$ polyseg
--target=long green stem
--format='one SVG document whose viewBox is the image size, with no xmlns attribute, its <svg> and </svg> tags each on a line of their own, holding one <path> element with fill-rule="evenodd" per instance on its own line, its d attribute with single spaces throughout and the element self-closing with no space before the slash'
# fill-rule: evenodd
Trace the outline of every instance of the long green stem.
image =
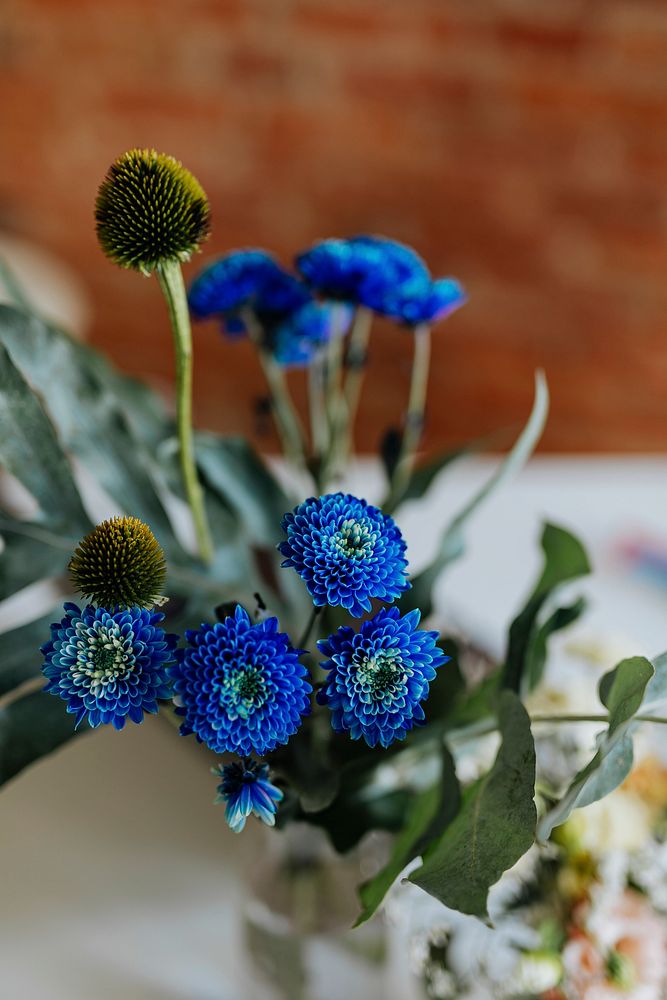
<svg viewBox="0 0 667 1000">
<path fill-rule="evenodd" d="M 431 340 L 430 325 L 420 324 L 414 328 L 414 349 L 408 405 L 399 454 L 392 479 L 389 501 L 387 505 L 387 510 L 394 510 L 407 488 L 415 463 L 417 449 L 423 430 L 431 352 Z"/>
<path fill-rule="evenodd" d="M 347 322 L 347 309 L 340 304 L 333 304 L 334 313 L 332 327 L 325 357 L 325 403 L 329 430 L 328 445 L 320 476 L 321 483 L 324 487 L 330 479 L 340 474 L 343 463 L 345 432 L 348 421 L 347 401 L 343 391 L 342 379 L 345 344 L 345 334 Z"/>
<path fill-rule="evenodd" d="M 311 430 L 312 449 L 316 457 L 321 459 L 327 450 L 329 438 L 329 430 L 326 417 L 324 398 L 324 357 L 320 354 L 312 360 L 308 370 L 308 388 Z"/>
<path fill-rule="evenodd" d="M 345 457 L 349 457 L 354 447 L 354 427 L 359 405 L 366 366 L 367 357 L 373 314 L 371 310 L 363 306 L 357 306 L 350 334 L 346 364 L 347 372 L 344 389 L 347 406 L 347 422 L 345 433 L 344 453 Z"/>
<path fill-rule="evenodd" d="M 446 737 L 448 742 L 454 745 L 472 741 L 496 731 L 498 727 L 497 719 L 491 717 L 461 729 L 448 732 Z M 585 715 L 571 714 L 561 714 L 551 715 L 536 714 L 530 716 L 530 724 L 591 723 L 609 724 L 609 715 L 603 714 L 589 714 Z M 667 724 L 667 717 L 647 715 L 636 715 L 632 721 L 662 724 Z"/>
<path fill-rule="evenodd" d="M 213 556 L 213 546 L 204 504 L 203 494 L 196 470 L 192 425 L 192 339 L 186 292 L 179 261 L 170 261 L 161 264 L 157 271 L 158 279 L 167 303 L 174 341 L 177 387 L 177 422 L 181 470 L 186 497 L 192 514 L 199 553 L 203 561 L 211 563 Z"/>
<path fill-rule="evenodd" d="M 602 714 L 595 714 L 591 715 L 537 715 L 531 716 L 531 722 L 536 723 L 609 723 L 609 716 Z M 637 715 L 633 717 L 633 721 L 642 722 L 651 722 L 661 724 L 667 724 L 667 718 L 663 717 L 647 715 Z"/>
<path fill-rule="evenodd" d="M 254 313 L 250 310 L 242 310 L 242 317 L 250 339 L 256 347 L 261 365 L 270 391 L 274 417 L 285 455 L 295 468 L 301 470 L 306 468 L 304 445 L 305 436 L 297 413 L 288 390 L 283 370 L 266 347 L 263 330 Z"/>
<path fill-rule="evenodd" d="M 314 605 L 305 627 L 303 633 L 299 639 L 298 646 L 299 649 L 303 649 L 311 634 L 312 630 L 319 615 L 322 611 L 322 607 Z"/>
</svg>

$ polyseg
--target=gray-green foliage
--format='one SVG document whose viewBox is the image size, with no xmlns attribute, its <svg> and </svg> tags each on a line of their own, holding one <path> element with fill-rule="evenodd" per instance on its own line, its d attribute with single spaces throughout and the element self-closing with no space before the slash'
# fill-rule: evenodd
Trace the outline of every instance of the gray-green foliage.
<svg viewBox="0 0 667 1000">
<path fill-rule="evenodd" d="M 535 773 L 535 751 L 528 715 L 517 697 L 507 690 L 500 698 L 498 723 L 501 737 L 501 745 L 494 764 L 489 772 L 465 790 L 461 808 L 456 817 L 430 845 L 424 853 L 422 866 L 410 875 L 410 880 L 451 908 L 479 916 L 486 916 L 488 891 L 504 872 L 516 863 L 533 843 L 536 819 L 534 799 Z"/>
<path fill-rule="evenodd" d="M 217 549 L 213 566 L 205 569 L 180 543 L 172 521 L 169 496 L 181 498 L 180 479 L 163 455 L 173 452 L 174 425 L 164 405 L 148 388 L 116 371 L 100 355 L 25 310 L 0 305 L 0 466 L 19 480 L 39 506 L 32 521 L 0 509 L 0 600 L 44 579 L 65 580 L 68 561 L 77 542 L 91 528 L 96 512 L 87 510 L 80 486 L 83 477 L 96 482 L 121 512 L 139 517 L 153 528 L 169 561 L 168 594 L 173 600 L 167 608 L 170 628 L 212 617 L 214 607 L 226 599 L 252 600 L 253 591 L 260 590 L 269 602 L 289 615 L 285 593 L 272 590 L 280 576 L 272 571 L 270 580 L 260 571 L 255 552 L 269 549 L 267 560 L 277 568 L 278 556 L 272 549 L 279 537 L 279 515 L 292 505 L 271 474 L 245 441 L 205 435 L 200 441 L 202 473 Z M 47 613 L 40 607 L 37 620 L 0 634 L 0 783 L 73 735 L 73 721 L 59 701 L 38 691 L 41 662 L 39 648 L 49 637 L 48 623 L 58 615 L 57 606 Z"/>
<path fill-rule="evenodd" d="M 555 827 L 565 822 L 573 810 L 590 804 L 604 797 L 620 785 L 631 769 L 633 761 L 633 748 L 632 733 L 637 723 L 635 717 L 639 714 L 652 715 L 659 704 L 664 704 L 667 691 L 667 654 L 663 654 L 652 663 L 644 657 L 626 658 L 601 679 L 599 687 L 600 700 L 608 712 L 608 727 L 598 738 L 597 750 L 593 758 L 574 778 L 563 796 L 541 818 L 538 828 L 539 840 L 546 841 Z"/>
<path fill-rule="evenodd" d="M 281 515 L 300 499 L 287 497 L 271 472 L 244 440 L 205 433 L 196 435 L 197 458 L 216 549 L 214 563 L 206 568 L 184 548 L 174 521 L 174 501 L 183 500 L 172 419 L 160 399 L 142 384 L 119 373 L 102 356 L 31 314 L 24 303 L 22 308 L 0 306 L 0 465 L 18 479 L 38 504 L 31 521 L 0 509 L 0 601 L 41 580 L 64 580 L 71 551 L 96 518 L 83 495 L 81 483 L 92 480 L 121 512 L 137 516 L 150 525 L 168 557 L 168 625 L 173 632 L 213 616 L 213 608 L 232 599 L 250 604 L 257 590 L 281 617 L 281 625 L 298 633 L 304 617 L 303 590 L 294 574 L 280 574 L 277 550 Z M 484 916 L 489 887 L 530 847 L 534 832 L 534 750 L 528 717 L 516 694 L 540 681 L 550 635 L 579 616 L 581 601 L 549 610 L 548 604 L 560 584 L 589 571 L 586 556 L 576 539 L 563 529 L 547 524 L 542 539 L 546 566 L 527 604 L 512 624 L 505 664 L 475 692 L 467 692 L 455 667 L 434 690 L 427 728 L 407 741 L 409 751 L 421 746 L 442 754 L 439 783 L 420 793 L 401 788 L 385 792 L 373 787 L 371 777 L 380 757 L 357 743 L 315 761 L 307 748 L 274 762 L 298 794 L 295 815 L 323 825 L 341 851 L 353 846 L 370 827 L 398 832 L 388 865 L 361 888 L 362 922 L 374 913 L 392 882 L 411 860 L 424 859 L 410 879 L 450 906 Z M 40 645 L 49 638 L 48 623 L 59 611 L 40 606 L 33 620 L 0 634 L 0 784 L 73 736 L 73 721 L 60 702 L 40 691 Z M 667 695 L 666 667 L 658 660 L 654 677 L 645 665 L 626 660 L 600 689 L 611 720 L 595 759 L 554 817 L 606 790 L 629 765 L 633 716 L 643 695 L 643 711 L 651 711 Z M 433 611 L 433 586 L 444 568 L 462 554 L 466 522 L 491 491 L 525 463 L 541 434 L 548 407 L 546 384 L 539 375 L 531 418 L 504 462 L 444 533 L 432 564 L 416 577 L 403 605 Z M 461 793 L 453 759 L 441 744 L 442 732 L 493 724 L 496 711 L 502 741 L 496 762 L 488 773 Z M 467 451 L 463 449 L 414 472 L 403 499 L 421 497 L 444 467 Z"/>
</svg>

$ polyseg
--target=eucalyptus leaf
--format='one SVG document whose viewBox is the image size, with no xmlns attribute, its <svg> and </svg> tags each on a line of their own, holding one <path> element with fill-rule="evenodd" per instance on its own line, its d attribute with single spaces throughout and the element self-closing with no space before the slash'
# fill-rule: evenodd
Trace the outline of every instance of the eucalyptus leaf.
<svg viewBox="0 0 667 1000">
<path fill-rule="evenodd" d="M 533 843 L 536 817 L 534 798 L 535 772 L 535 753 L 529 718 L 519 699 L 512 692 L 504 691 L 499 699 L 499 726 L 502 742 L 492 769 L 465 791 L 460 812 L 424 854 L 422 866 L 410 875 L 409 879 L 450 908 L 481 917 L 487 916 L 488 891 L 504 872 L 515 864 Z"/>
<path fill-rule="evenodd" d="M 40 525 L 0 516 L 0 535 L 2 539 L 0 550 L 0 602 L 20 590 L 42 579 L 60 576 L 65 573 L 76 539 L 68 539 L 61 533 L 55 534 L 46 530 Z"/>
<path fill-rule="evenodd" d="M 558 609 L 542 626 L 538 622 L 539 614 L 547 601 L 562 583 L 590 573 L 590 566 L 585 550 L 576 537 L 563 528 L 546 522 L 543 529 L 541 544 L 544 555 L 544 565 L 540 576 L 525 606 L 510 626 L 508 646 L 503 673 L 503 686 L 518 692 L 525 686 L 530 689 L 538 683 L 541 677 L 546 657 L 546 647 L 548 638 L 552 633 L 574 621 L 584 609 L 584 603 L 581 599 L 568 608 Z"/>
<path fill-rule="evenodd" d="M 83 465 L 125 512 L 141 518 L 149 524 L 164 546 L 173 539 L 172 529 L 151 473 L 154 463 L 150 453 L 131 429 L 127 414 L 139 399 L 143 401 L 141 419 L 154 429 L 154 422 L 149 421 L 145 395 L 133 381 L 114 374 L 112 368 L 92 349 L 80 344 L 61 331 L 28 314 L 7 306 L 0 306 L 0 340 L 27 381 L 40 395 L 64 445 Z M 170 433 L 170 422 L 164 417 L 164 435 Z"/>
<path fill-rule="evenodd" d="M 460 806 L 460 792 L 453 759 L 445 747 L 443 754 L 441 780 L 416 796 L 409 809 L 404 827 L 396 837 L 389 861 L 374 877 L 359 887 L 359 894 L 363 909 L 354 925 L 358 926 L 371 918 L 381 904 L 387 892 L 404 869 L 422 850 L 425 842 L 438 835 L 454 818 Z"/>
<path fill-rule="evenodd" d="M 470 518 L 491 493 L 519 471 L 529 458 L 541 436 L 548 412 L 549 398 L 546 381 L 542 372 L 537 372 L 535 380 L 535 396 L 532 410 L 528 421 L 511 450 L 481 489 L 471 498 L 463 509 L 452 521 L 441 537 L 436 557 L 428 567 L 411 580 L 412 586 L 401 599 L 401 610 L 420 608 L 424 617 L 428 617 L 433 611 L 433 590 L 437 580 L 444 569 L 463 554 L 465 547 L 464 529 Z"/>
<path fill-rule="evenodd" d="M 512 429 L 506 429 L 481 436 L 466 443 L 442 452 L 435 457 L 416 467 L 411 475 L 405 491 L 399 499 L 397 507 L 408 501 L 422 498 L 428 491 L 440 474 L 462 458 L 487 450 L 494 450 L 503 446 L 507 441 L 512 439 Z M 383 510 L 387 505 L 383 504 Z"/>
<path fill-rule="evenodd" d="M 7 781 L 33 762 L 56 749 L 75 736 L 74 717 L 66 713 L 63 701 L 41 691 L 16 698 L 8 704 L 0 705 L 0 785 Z"/>
<path fill-rule="evenodd" d="M 652 662 L 654 669 L 654 674 L 647 686 L 641 705 L 641 712 L 646 715 L 655 714 L 667 708 L 667 652 L 652 658 Z"/>
<path fill-rule="evenodd" d="M 206 483 L 236 514 L 251 541 L 258 545 L 275 546 L 281 537 L 281 518 L 293 505 L 266 465 L 247 442 L 241 438 L 222 438 L 209 434 L 199 433 L 196 438 L 197 462 Z"/>
<path fill-rule="evenodd" d="M 25 682 L 40 675 L 44 658 L 39 648 L 50 639 L 50 624 L 61 615 L 54 612 L 8 632 L 0 633 L 0 697 Z M 64 706 L 61 701 L 61 710 L 64 711 Z"/>
<path fill-rule="evenodd" d="M 587 606 L 584 598 L 578 598 L 572 605 L 557 608 L 537 629 L 526 649 L 523 672 L 528 690 L 533 690 L 541 681 L 546 663 L 548 650 L 548 640 L 552 634 L 565 628 L 574 623 L 582 614 Z"/>
<path fill-rule="evenodd" d="M 19 480 L 39 504 L 43 520 L 55 526 L 75 526 L 84 532 L 90 524 L 83 506 L 69 466 L 53 427 L 40 401 L 15 364 L 7 350 L 0 343 L 0 424 L 2 431 L 0 438 L 0 464 Z"/>
<path fill-rule="evenodd" d="M 575 777 L 563 796 L 542 818 L 538 826 L 538 839 L 544 842 L 548 839 L 553 829 L 566 821 L 573 810 L 596 801 L 610 793 L 623 781 L 632 765 L 632 746 L 631 735 L 634 717 L 640 708 L 649 683 L 654 676 L 654 666 L 644 657 L 633 657 L 621 661 L 615 669 L 602 678 L 599 688 L 600 697 L 609 714 L 608 730 L 598 738 L 598 749 L 592 760 Z"/>
</svg>

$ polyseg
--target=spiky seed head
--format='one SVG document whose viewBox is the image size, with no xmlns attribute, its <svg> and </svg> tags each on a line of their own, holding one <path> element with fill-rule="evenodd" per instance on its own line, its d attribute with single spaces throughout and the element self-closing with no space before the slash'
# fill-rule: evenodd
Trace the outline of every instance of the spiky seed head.
<svg viewBox="0 0 667 1000">
<path fill-rule="evenodd" d="M 107 608 L 122 607 L 150 607 L 159 602 L 166 575 L 166 565 L 163 551 L 149 527 L 136 517 L 117 516 L 102 522 L 80 542 L 69 564 L 70 577 L 78 591 L 95 605 Z"/>
<path fill-rule="evenodd" d="M 134 149 L 125 153 L 113 163 L 99 189 L 95 212 L 97 235 L 103 251 L 116 264 L 149 274 L 163 262 L 188 260 L 209 233 L 210 211 L 206 194 L 195 177 L 174 158 L 151 149 Z"/>
</svg>

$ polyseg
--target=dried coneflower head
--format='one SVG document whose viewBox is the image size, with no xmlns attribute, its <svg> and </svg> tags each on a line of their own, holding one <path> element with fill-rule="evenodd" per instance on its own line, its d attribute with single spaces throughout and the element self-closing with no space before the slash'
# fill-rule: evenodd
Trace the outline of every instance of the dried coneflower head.
<svg viewBox="0 0 667 1000">
<path fill-rule="evenodd" d="M 78 591 L 95 605 L 107 608 L 124 607 L 150 607 L 160 602 L 166 574 L 164 553 L 149 527 L 138 518 L 118 516 L 102 522 L 80 542 L 69 564 L 71 578 Z"/>
<path fill-rule="evenodd" d="M 173 157 L 147 149 L 134 149 L 125 153 L 113 163 L 99 189 L 95 211 L 97 235 L 104 253 L 116 264 L 148 274 L 168 261 L 187 261 L 209 233 L 210 211 L 206 194 L 194 176 Z"/>
</svg>

